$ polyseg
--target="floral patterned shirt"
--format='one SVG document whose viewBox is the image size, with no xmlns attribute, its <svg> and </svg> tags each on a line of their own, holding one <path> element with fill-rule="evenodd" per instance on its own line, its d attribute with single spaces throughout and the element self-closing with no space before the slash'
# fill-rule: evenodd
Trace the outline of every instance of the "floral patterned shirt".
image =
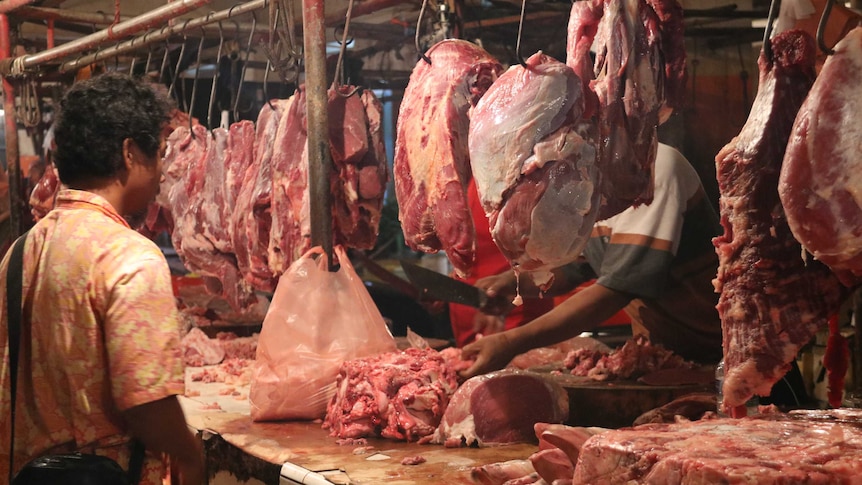
<svg viewBox="0 0 862 485">
<path fill-rule="evenodd" d="M 23 309 L 31 331 L 22 330 L 18 377 L 15 438 L 15 468 L 45 452 L 80 450 L 112 457 L 124 468 L 128 465 L 128 437 L 123 434 L 121 411 L 184 392 L 178 315 L 172 292 L 169 270 L 164 256 L 153 242 L 133 230 L 104 198 L 86 191 L 60 190 L 54 209 L 27 233 L 23 265 Z M 6 300 L 7 253 L 0 266 L 0 417 L 0 477 L 7 477 L 10 430 L 10 386 Z M 148 454 L 141 483 L 159 483 L 166 470 L 159 456 Z"/>
</svg>

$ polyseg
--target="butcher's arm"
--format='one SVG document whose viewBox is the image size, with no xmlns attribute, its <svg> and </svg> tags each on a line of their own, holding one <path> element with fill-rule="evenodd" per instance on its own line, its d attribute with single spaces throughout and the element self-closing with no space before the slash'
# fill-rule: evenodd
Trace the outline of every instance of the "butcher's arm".
<svg viewBox="0 0 862 485">
<path fill-rule="evenodd" d="M 561 267 L 555 268 L 552 272 L 554 277 L 551 286 L 542 291 L 527 274 L 517 277 L 513 270 L 508 270 L 495 275 L 482 278 L 476 281 L 475 286 L 484 289 L 489 298 L 500 296 L 507 297 L 510 301 L 518 294 L 526 298 L 536 298 L 540 296 L 555 296 L 565 294 L 582 284 L 595 278 L 596 276 L 589 264 L 584 261 L 577 261 Z"/>
<path fill-rule="evenodd" d="M 203 457 L 200 445 L 187 426 L 184 415 L 176 396 L 170 396 L 159 400 L 135 406 L 124 411 L 123 414 L 130 434 L 142 442 L 146 450 L 157 453 L 166 453 L 170 458 L 172 467 L 177 466 L 180 472 L 182 485 L 200 485 L 204 483 L 204 472 Z"/>
<path fill-rule="evenodd" d="M 505 367 L 515 356 L 534 348 L 552 345 L 576 336 L 585 331 L 591 330 L 626 306 L 632 299 L 631 295 L 598 284 L 594 284 L 575 294 L 547 313 L 525 325 L 497 334 L 484 337 L 464 347 L 461 358 L 476 360 L 474 364 L 461 375 L 467 378 Z"/>
</svg>

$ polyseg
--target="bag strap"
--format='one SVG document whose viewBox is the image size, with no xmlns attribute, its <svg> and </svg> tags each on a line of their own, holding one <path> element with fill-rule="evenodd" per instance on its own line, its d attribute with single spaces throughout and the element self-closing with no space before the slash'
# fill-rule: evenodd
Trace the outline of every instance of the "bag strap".
<svg viewBox="0 0 862 485">
<path fill-rule="evenodd" d="M 10 369 L 10 387 L 11 409 L 9 465 L 9 483 L 12 483 L 14 459 L 15 426 L 18 360 L 20 344 L 22 319 L 23 253 L 27 231 L 17 239 L 12 248 L 7 271 L 7 310 Z M 128 469 L 128 476 L 130 485 L 136 485 L 140 482 L 145 454 L 145 447 L 139 440 L 133 439 L 131 446 L 131 452 Z"/>
<path fill-rule="evenodd" d="M 18 359 L 21 330 L 22 308 L 23 262 L 23 253 L 27 232 L 17 239 L 12 248 L 8 266 L 6 282 L 7 286 L 7 303 L 8 339 L 9 353 L 11 413 L 9 459 L 9 483 L 12 483 L 14 460 L 15 426 Z"/>
</svg>

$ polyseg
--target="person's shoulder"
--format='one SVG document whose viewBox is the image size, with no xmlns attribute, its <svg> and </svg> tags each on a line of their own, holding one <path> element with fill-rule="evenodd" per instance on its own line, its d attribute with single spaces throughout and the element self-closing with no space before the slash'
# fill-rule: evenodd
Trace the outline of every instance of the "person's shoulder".
<svg viewBox="0 0 862 485">
<path fill-rule="evenodd" d="M 662 180 L 677 179 L 681 181 L 685 181 L 688 185 L 692 184 L 696 185 L 700 184 L 699 176 L 694 168 L 685 156 L 677 149 L 669 145 L 659 143 L 658 145 L 655 166 L 656 180 Z"/>
</svg>

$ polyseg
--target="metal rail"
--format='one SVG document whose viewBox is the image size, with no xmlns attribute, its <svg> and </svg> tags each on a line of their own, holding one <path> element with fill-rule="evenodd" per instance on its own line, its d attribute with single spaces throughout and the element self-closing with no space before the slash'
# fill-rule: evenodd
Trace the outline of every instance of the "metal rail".
<svg viewBox="0 0 862 485">
<path fill-rule="evenodd" d="M 156 27 L 165 23 L 169 20 L 210 3 L 213 0 L 177 0 L 126 21 L 84 37 L 32 55 L 23 56 L 13 59 L 10 67 L 5 63 L 0 66 L 0 74 L 5 75 L 17 76 L 25 74 L 27 70 L 46 63 L 68 57 L 98 46 L 105 42 L 113 42 L 141 31 Z"/>
<path fill-rule="evenodd" d="M 73 60 L 62 63 L 59 67 L 59 72 L 68 72 L 104 59 L 114 57 L 129 52 L 137 50 L 151 43 L 165 40 L 174 35 L 186 33 L 191 30 L 198 29 L 204 26 L 216 23 L 250 12 L 267 7 L 269 0 L 253 0 L 248 2 L 226 9 L 170 26 L 165 26 L 154 32 L 150 32 L 114 46 Z"/>
</svg>

